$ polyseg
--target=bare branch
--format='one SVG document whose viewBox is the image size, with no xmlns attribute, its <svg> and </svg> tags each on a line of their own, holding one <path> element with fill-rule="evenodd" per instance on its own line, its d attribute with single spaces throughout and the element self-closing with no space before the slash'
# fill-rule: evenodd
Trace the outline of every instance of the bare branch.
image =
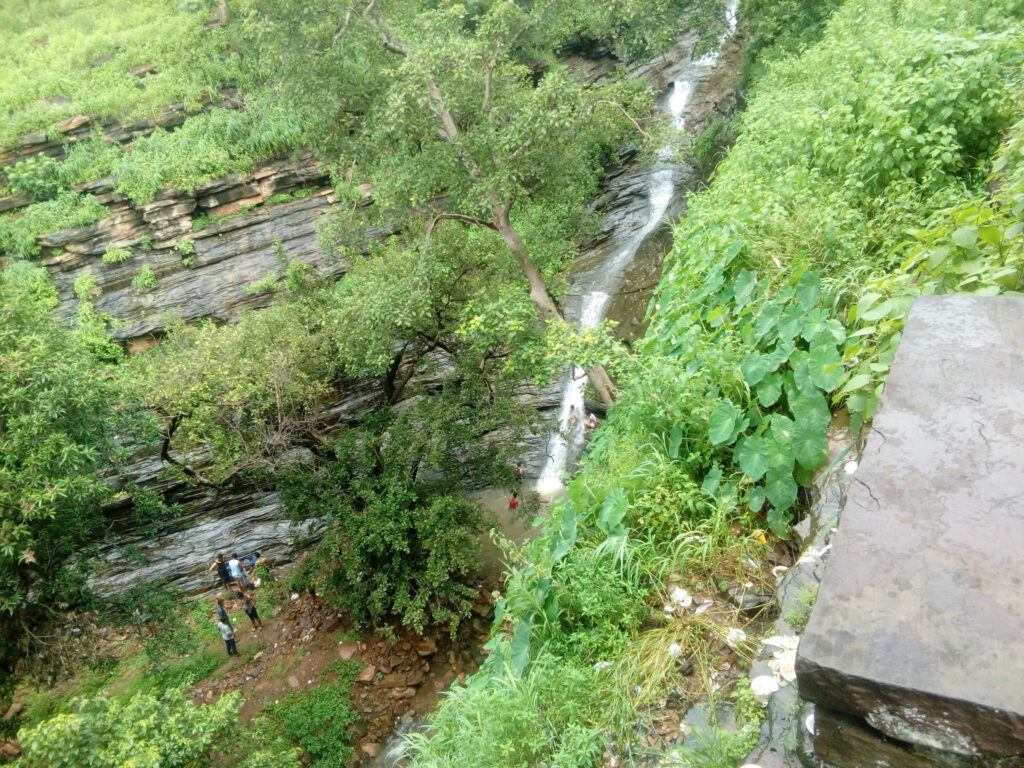
<svg viewBox="0 0 1024 768">
<path fill-rule="evenodd" d="M 343 24 L 336 32 L 334 36 L 330 47 L 334 48 L 347 29 L 352 18 L 355 8 L 355 4 L 349 6 Z M 363 16 L 369 14 L 372 10 L 376 0 L 371 0 L 363 12 Z"/>
<path fill-rule="evenodd" d="M 426 236 L 426 241 L 429 242 L 433 231 L 438 222 L 442 220 L 455 220 L 491 229 L 497 231 L 496 226 L 491 222 L 468 215 L 456 213 L 441 213 L 434 216 L 427 229 Z"/>
<path fill-rule="evenodd" d="M 618 108 L 622 112 L 624 116 L 632 122 L 636 128 L 643 136 L 649 140 L 651 140 L 652 136 L 644 130 L 636 119 L 630 115 L 626 109 L 619 103 L 609 100 L 599 100 L 594 103 L 595 107 L 598 104 L 607 104 Z"/>
</svg>

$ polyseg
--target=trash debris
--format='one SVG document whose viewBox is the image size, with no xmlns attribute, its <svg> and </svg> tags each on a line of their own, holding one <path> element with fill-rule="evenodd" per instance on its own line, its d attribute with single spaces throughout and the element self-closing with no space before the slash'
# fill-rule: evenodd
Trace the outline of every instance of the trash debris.
<svg viewBox="0 0 1024 768">
<path fill-rule="evenodd" d="M 767 675 L 762 675 L 752 679 L 750 683 L 751 689 L 755 697 L 763 703 L 767 701 L 771 695 L 781 688 L 773 676 Z"/>
<path fill-rule="evenodd" d="M 294 601 L 298 600 L 300 594 L 296 593 L 291 593 L 290 600 L 290 601 Z"/>
<path fill-rule="evenodd" d="M 738 628 L 732 628 L 727 634 L 725 640 L 726 644 L 731 648 L 735 650 L 742 644 L 746 642 L 747 636 L 743 630 Z"/>
<path fill-rule="evenodd" d="M 848 474 L 854 474 L 858 467 L 857 461 L 851 460 L 844 465 L 844 471 Z"/>
<path fill-rule="evenodd" d="M 780 575 L 788 571 L 789 569 L 788 567 L 779 565 L 772 568 L 771 572 L 774 577 L 778 579 Z"/>
<path fill-rule="evenodd" d="M 695 610 L 696 615 L 700 615 L 710 609 L 714 605 L 714 601 L 710 599 L 705 599 Z"/>
<path fill-rule="evenodd" d="M 682 646 L 677 643 L 673 643 L 668 647 L 667 653 L 670 658 L 677 659 L 682 655 Z"/>
<path fill-rule="evenodd" d="M 809 733 L 813 736 L 815 733 L 814 727 L 815 723 L 814 713 L 811 713 L 805 718 L 804 723 L 805 727 Z"/>
<path fill-rule="evenodd" d="M 673 605 L 678 608 L 688 608 L 692 606 L 693 602 L 693 598 L 688 591 L 676 585 L 672 585 L 669 590 L 669 597 Z"/>
<path fill-rule="evenodd" d="M 612 662 L 606 661 L 601 661 L 594 664 L 594 670 L 599 671 L 608 668 L 612 666 Z"/>
</svg>

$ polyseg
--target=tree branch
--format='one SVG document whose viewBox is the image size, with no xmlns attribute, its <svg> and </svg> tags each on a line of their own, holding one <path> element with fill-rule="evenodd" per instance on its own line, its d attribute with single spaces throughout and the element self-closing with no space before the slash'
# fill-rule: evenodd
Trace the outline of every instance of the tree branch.
<svg viewBox="0 0 1024 768">
<path fill-rule="evenodd" d="M 451 212 L 436 214 L 428 226 L 426 233 L 426 241 L 429 242 L 433 231 L 439 221 L 444 220 L 455 220 L 470 224 L 487 228 L 497 231 L 496 226 L 491 222 L 468 215 Z"/>
<path fill-rule="evenodd" d="M 628 120 L 632 122 L 636 128 L 643 136 L 649 140 L 653 137 L 643 129 L 635 118 L 631 116 L 625 108 L 619 103 L 609 100 L 599 100 L 594 102 L 594 106 L 601 104 L 607 104 L 618 108 Z"/>
</svg>

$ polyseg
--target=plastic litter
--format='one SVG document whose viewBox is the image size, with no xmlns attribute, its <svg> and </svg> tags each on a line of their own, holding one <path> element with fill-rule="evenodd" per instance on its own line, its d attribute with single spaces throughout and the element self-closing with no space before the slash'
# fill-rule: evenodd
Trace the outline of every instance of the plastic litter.
<svg viewBox="0 0 1024 768">
<path fill-rule="evenodd" d="M 780 687 L 774 676 L 762 675 L 752 679 L 750 683 L 752 692 L 757 699 L 762 702 L 766 702 L 771 695 L 780 689 Z"/>
<path fill-rule="evenodd" d="M 670 658 L 677 659 L 682 655 L 682 646 L 677 643 L 673 643 L 668 647 L 667 653 Z"/>
<path fill-rule="evenodd" d="M 736 649 L 747 640 L 747 635 L 742 629 L 734 628 L 727 633 L 725 640 L 726 644 L 731 648 Z"/>
<path fill-rule="evenodd" d="M 676 585 L 672 585 L 669 590 L 669 598 L 674 606 L 683 609 L 691 607 L 693 603 L 693 597 L 688 591 Z"/>
</svg>

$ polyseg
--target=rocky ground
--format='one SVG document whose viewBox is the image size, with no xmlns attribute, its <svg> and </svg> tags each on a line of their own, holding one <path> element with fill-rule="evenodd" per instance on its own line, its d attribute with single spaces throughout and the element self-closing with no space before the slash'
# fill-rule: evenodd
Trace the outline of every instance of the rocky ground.
<svg viewBox="0 0 1024 768">
<path fill-rule="evenodd" d="M 495 583 L 483 583 L 470 620 L 464 623 L 454 641 L 444 630 L 431 630 L 422 635 L 401 631 L 393 641 L 377 633 L 358 632 L 347 618 L 324 608 L 319 598 L 306 592 L 293 598 L 287 605 L 270 610 L 262 630 L 255 630 L 243 614 L 235 622 L 240 658 L 230 660 L 217 676 L 200 681 L 190 693 L 196 703 L 210 702 L 231 691 L 239 691 L 244 701 L 240 717 L 246 723 L 259 713 L 266 702 L 277 701 L 291 692 L 306 690 L 318 684 L 330 665 L 338 659 L 359 662 L 363 667 L 352 690 L 352 701 L 361 718 L 353 728 L 353 745 L 360 760 L 377 756 L 402 721 L 433 710 L 443 690 L 476 671 L 483 658 L 482 647 L 488 636 Z M 261 649 L 249 658 L 247 652 L 256 643 Z M 224 650 L 219 640 L 211 649 Z M 230 613 L 241 607 L 228 605 Z"/>
</svg>

